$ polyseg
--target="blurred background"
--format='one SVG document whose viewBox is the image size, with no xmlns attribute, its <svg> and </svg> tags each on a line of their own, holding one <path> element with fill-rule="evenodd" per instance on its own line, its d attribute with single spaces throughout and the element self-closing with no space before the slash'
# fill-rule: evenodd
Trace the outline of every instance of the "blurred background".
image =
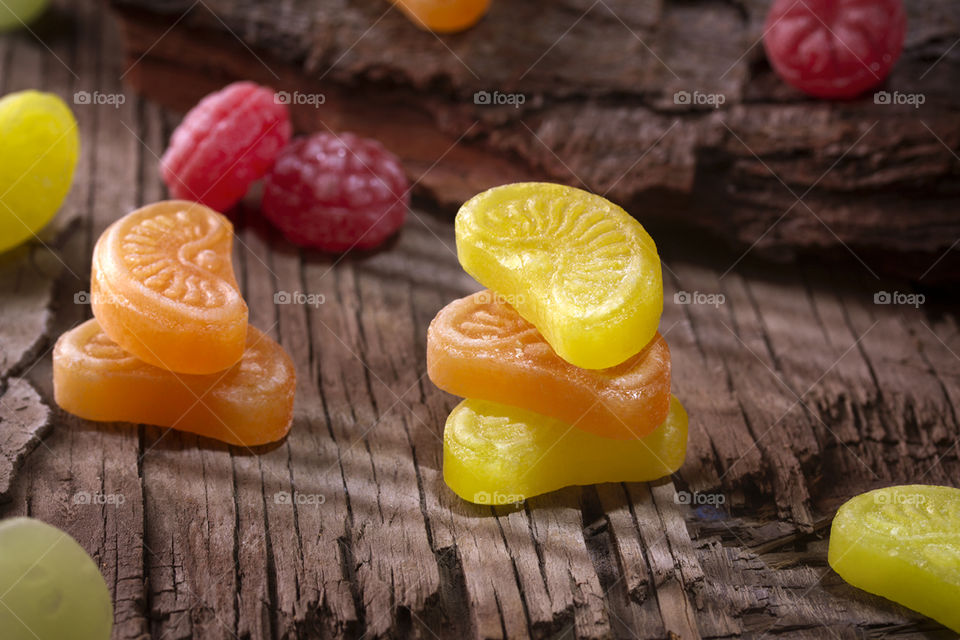
<svg viewBox="0 0 960 640">
<path fill-rule="evenodd" d="M 681 229 L 704 231 L 727 245 L 781 261 L 800 253 L 858 259 L 869 268 L 929 283 L 957 278 L 956 241 L 960 238 L 958 158 L 960 143 L 960 54 L 957 49 L 960 11 L 950 2 L 923 0 L 905 3 L 908 25 L 903 53 L 884 82 L 854 99 L 837 101 L 813 99 L 786 84 L 770 68 L 762 43 L 769 2 L 762 0 L 723 3 L 652 0 L 578 0 L 493 2 L 487 15 L 473 28 L 452 36 L 410 28 L 411 21 L 382 0 L 259 3 L 234 0 L 174 1 L 114 0 L 124 37 L 126 83 L 160 103 L 182 109 L 229 80 L 248 77 L 292 93 L 295 121 L 303 129 L 353 130 L 380 139 L 403 158 L 420 196 L 451 209 L 492 184 L 528 179 L 560 181 L 608 195 L 646 223 L 675 222 Z M 298 103 L 296 92 L 324 100 Z"/>
</svg>

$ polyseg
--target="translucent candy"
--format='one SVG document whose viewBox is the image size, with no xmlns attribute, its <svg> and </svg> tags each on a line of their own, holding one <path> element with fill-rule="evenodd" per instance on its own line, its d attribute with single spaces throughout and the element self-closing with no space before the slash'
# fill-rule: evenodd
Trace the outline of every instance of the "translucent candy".
<svg viewBox="0 0 960 640">
<path fill-rule="evenodd" d="M 150 364 L 180 373 L 205 374 L 224 370 L 239 361 L 245 349 L 248 311 L 234 277 L 231 254 L 233 227 L 225 217 L 200 204 L 184 201 L 165 201 L 148 205 L 125 216 L 111 225 L 102 235 L 95 246 L 92 265 L 91 300 L 93 311 L 107 335 L 127 352 Z"/>
<path fill-rule="evenodd" d="M 51 220 L 60 208 L 70 188 L 79 151 L 79 138 L 76 120 L 67 105 L 56 95 L 34 91 L 24 91 L 10 94 L 0 99 L 0 146 L 2 153 L 0 164 L 0 251 L 5 251 L 28 240 Z M 0 4 L 0 21 L 4 9 Z"/>
<path fill-rule="evenodd" d="M 474 25 L 487 13 L 491 0 L 393 0 L 398 7 L 405 13 L 412 22 L 422 29 L 442 33 L 451 33 L 464 30 Z"/>
<path fill-rule="evenodd" d="M 281 346 L 251 325 L 246 332 L 246 348 L 240 361 L 226 371 L 203 375 L 179 374 L 144 363 L 124 351 L 102 331 L 96 319 L 91 319 L 61 336 L 55 347 L 53 357 L 55 401 L 64 410 L 88 420 L 144 423 L 176 428 L 237 445 L 252 446 L 277 441 L 288 433 L 292 420 L 295 384 L 295 371 L 291 360 Z"/>
<path fill-rule="evenodd" d="M 960 633 L 960 503 L 960 489 L 927 485 L 904 485 L 875 490 L 853 497 L 838 510 L 832 525 L 828 556 L 830 566 L 851 585 L 894 601 L 934 619 Z"/>
<path fill-rule="evenodd" d="M 443 473 L 446 484 L 463 499 L 478 504 L 513 503 L 567 486 L 626 481 L 649 481 L 671 474 L 682 465 L 686 450 L 688 422 L 686 412 L 675 396 L 671 400 L 670 411 L 664 423 L 645 438 L 628 441 L 606 439 L 577 429 L 567 424 L 532 412 L 487 401 L 469 399 L 462 402 L 450 413 L 444 429 Z"/>
<path fill-rule="evenodd" d="M 658 334 L 642 351 L 616 367 L 600 370 L 588 370 L 575 367 L 558 356 L 533 325 L 526 321 L 501 297 L 490 291 L 482 291 L 451 303 L 438 313 L 429 328 L 427 342 L 427 365 L 430 378 L 440 388 L 459 396 L 493 401 L 529 410 L 566 422 L 586 431 L 608 438 L 634 439 L 646 436 L 666 419 L 670 403 L 670 353 L 666 343 Z"/>
<path fill-rule="evenodd" d="M 0 636 L 6 640 L 110 640 L 113 621 L 113 610 L 110 594 L 98 567 L 81 546 L 69 534 L 33 518 L 18 517 L 0 522 L 0 593 L 2 597 L 0 608 Z"/>
<path fill-rule="evenodd" d="M 655 337 L 663 304 L 661 268 L 655 244 L 640 224 L 622 209 L 600 196 L 567 186 L 545 183 L 517 183 L 494 188 L 479 194 L 464 204 L 456 217 L 456 241 L 459 260 L 464 269 L 479 282 L 507 298 L 518 313 L 535 326 L 560 357 L 578 367 L 598 369 L 616 366 L 638 353 Z"/>
</svg>

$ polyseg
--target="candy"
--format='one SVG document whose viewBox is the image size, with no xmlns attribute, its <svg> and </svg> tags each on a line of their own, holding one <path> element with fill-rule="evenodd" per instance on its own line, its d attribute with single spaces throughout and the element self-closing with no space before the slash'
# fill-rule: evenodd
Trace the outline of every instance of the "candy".
<svg viewBox="0 0 960 640">
<path fill-rule="evenodd" d="M 4 0 L 0 5 L 0 31 L 6 31 L 21 27 L 29 23 L 45 11 L 49 3 L 49 0 Z"/>
<path fill-rule="evenodd" d="M 854 586 L 894 601 L 939 621 L 954 631 L 960 632 L 960 495 L 960 489 L 927 485 L 904 485 L 875 490 L 856 496 L 840 507 L 833 521 L 828 556 L 829 565 L 846 581 Z"/>
<path fill-rule="evenodd" d="M 233 226 L 225 217 L 200 204 L 182 201 L 164 201 L 145 206 L 114 222 L 102 235 L 94 248 L 91 279 L 91 302 L 94 313 L 106 333 L 126 351 L 150 364 L 181 373 L 204 374 L 220 371 L 236 363 L 243 354 L 248 314 L 233 273 L 231 255 Z"/>
<path fill-rule="evenodd" d="M 852 98 L 883 81 L 902 51 L 906 29 L 906 19 L 901 0 L 776 0 L 767 16 L 764 44 L 770 63 L 783 80 L 802 91 L 820 98 Z"/>
<path fill-rule="evenodd" d="M 602 437 L 624 439 L 645 437 L 666 419 L 670 403 L 670 354 L 666 343 L 658 334 L 641 352 L 614 368 L 602 370 L 587 370 L 573 366 L 556 355 L 537 330 L 500 297 L 489 291 L 482 291 L 451 303 L 441 310 L 430 325 L 427 340 L 427 367 L 430 378 L 438 387 L 456 395 L 501 403 L 533 411 L 562 421 Z"/>
<path fill-rule="evenodd" d="M 664 423 L 645 438 L 628 441 L 605 439 L 575 428 L 568 424 L 527 411 L 488 401 L 468 399 L 460 403 L 448 417 L 444 431 L 443 473 L 446 484 L 463 499 L 479 504 L 516 502 L 566 486 L 625 481 L 650 481 L 672 473 L 682 465 L 685 455 L 687 435 L 687 415 L 677 398 L 672 398 L 668 416 Z"/>
<path fill-rule="evenodd" d="M 489 189 L 466 202 L 456 216 L 456 241 L 459 260 L 466 271 L 485 286 L 506 296 L 520 315 L 537 327 L 558 355 L 577 367 L 598 369 L 616 366 L 642 350 L 655 336 L 662 308 L 662 287 L 660 263 L 654 242 L 640 224 L 622 209 L 600 196 L 567 186 L 544 183 L 518 183 Z"/>
<path fill-rule="evenodd" d="M 490 0 L 394 0 L 395 4 L 403 11 L 412 22 L 422 29 L 442 33 L 451 33 L 464 30 L 476 24 L 488 11 Z"/>
<path fill-rule="evenodd" d="M 237 82 L 205 97 L 189 112 L 174 132 L 161 162 L 161 174 L 171 193 L 175 198 L 200 202 L 218 211 L 227 211 L 245 195 L 251 185 L 268 171 L 291 137 L 291 126 L 287 109 L 276 96 L 273 90 L 250 82 Z"/>
<path fill-rule="evenodd" d="M 0 164 L 0 252 L 20 244 L 35 234 L 52 219 L 62 204 L 69 190 L 77 160 L 79 145 L 77 124 L 71 111 L 58 96 L 34 91 L 25 91 L 7 95 L 0 100 L 0 146 L 2 153 Z"/>
<path fill-rule="evenodd" d="M 103 332 L 96 319 L 91 319 L 61 336 L 56 344 L 53 357 L 55 402 L 66 411 L 89 420 L 146 423 L 190 432 L 242 446 L 252 446 L 277 441 L 287 434 L 291 426 L 296 373 L 291 360 L 281 346 L 251 325 L 246 332 L 246 349 L 240 362 L 226 371 L 203 375 L 177 374 L 142 362 L 124 351 Z"/>
<path fill-rule="evenodd" d="M 368 249 L 378 246 L 403 225 L 410 202 L 407 179 L 397 158 L 376 141 L 359 137 L 350 133 L 339 134 L 319 133 L 295 141 L 283 151 L 265 180 L 261 211 L 293 244 L 334 252 L 342 252 L 353 248 Z"/>
<path fill-rule="evenodd" d="M 113 610 L 110 594 L 97 566 L 82 547 L 69 534 L 33 518 L 19 517 L 0 521 L 0 636 L 6 640 L 110 640 L 113 620 Z"/>
</svg>

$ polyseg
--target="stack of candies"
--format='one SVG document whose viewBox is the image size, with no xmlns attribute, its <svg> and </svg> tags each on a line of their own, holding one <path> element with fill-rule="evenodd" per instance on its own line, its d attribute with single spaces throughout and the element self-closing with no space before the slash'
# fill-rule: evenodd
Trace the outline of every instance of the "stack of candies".
<svg viewBox="0 0 960 640">
<path fill-rule="evenodd" d="M 457 254 L 463 269 L 489 289 L 455 301 L 440 311 L 429 327 L 427 345 L 428 375 L 439 388 L 467 398 L 451 411 L 444 429 L 444 480 L 463 499 L 480 504 L 509 504 L 566 486 L 625 481 L 648 481 L 673 473 L 681 466 L 686 452 L 687 416 L 680 402 L 670 394 L 670 356 L 668 346 L 657 330 L 663 303 L 661 266 L 654 242 L 639 223 L 619 207 L 599 196 L 567 186 L 544 183 L 518 183 L 490 189 L 465 203 L 456 217 Z"/>
<path fill-rule="evenodd" d="M 109 226 L 96 243 L 92 261 L 90 302 L 95 317 L 60 336 L 53 355 L 55 401 L 65 410 L 88 420 L 146 423 L 192 432 L 236 445 L 251 446 L 277 441 L 289 433 L 293 412 L 295 373 L 291 359 L 281 346 L 248 323 L 248 310 L 234 276 L 231 257 L 233 227 L 228 219 L 204 205 L 186 201 L 163 201 L 135 210 Z"/>
</svg>

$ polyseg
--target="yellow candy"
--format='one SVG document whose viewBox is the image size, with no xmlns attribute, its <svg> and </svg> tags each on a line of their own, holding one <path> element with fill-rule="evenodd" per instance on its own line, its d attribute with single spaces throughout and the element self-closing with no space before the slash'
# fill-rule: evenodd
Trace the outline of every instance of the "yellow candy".
<svg viewBox="0 0 960 640">
<path fill-rule="evenodd" d="M 456 241 L 459 260 L 466 271 L 485 286 L 499 293 L 528 321 L 536 326 L 559 356 L 578 367 L 596 369 L 616 366 L 642 350 L 656 334 L 663 303 L 661 267 L 655 244 L 641 225 L 621 208 L 599 196 L 578 189 L 550 183 L 516 183 L 487 190 L 466 202 L 456 216 Z"/>
<path fill-rule="evenodd" d="M 683 464 L 686 450 L 688 421 L 686 412 L 676 397 L 672 397 L 669 415 L 662 425 L 642 439 L 625 441 L 602 438 L 559 421 L 528 411 L 488 401 L 469 399 L 463 401 L 451 412 L 444 429 L 443 473 L 445 482 L 461 498 L 477 504 L 503 504 L 516 502 L 567 486 L 626 481 L 649 481 L 671 474 Z"/>
<path fill-rule="evenodd" d="M 0 4 L 0 32 L 7 31 L 22 27 L 34 20 L 44 12 L 49 4 L 49 0 L 3 0 Z"/>
<path fill-rule="evenodd" d="M 21 244 L 35 234 L 52 219 L 60 207 L 70 188 L 78 154 L 79 143 L 77 125 L 72 113 L 63 101 L 55 95 L 33 91 L 25 91 L 7 95 L 0 100 L 0 233 L 0 252 Z"/>
<path fill-rule="evenodd" d="M 934 619 L 960 633 L 960 489 L 926 485 L 907 485 L 880 489 L 856 496 L 839 509 L 833 521 L 828 556 L 830 566 L 851 585 L 894 601 Z"/>
</svg>

